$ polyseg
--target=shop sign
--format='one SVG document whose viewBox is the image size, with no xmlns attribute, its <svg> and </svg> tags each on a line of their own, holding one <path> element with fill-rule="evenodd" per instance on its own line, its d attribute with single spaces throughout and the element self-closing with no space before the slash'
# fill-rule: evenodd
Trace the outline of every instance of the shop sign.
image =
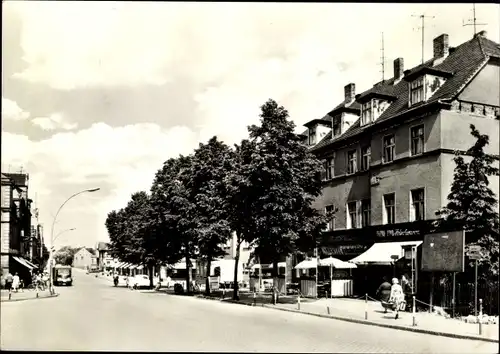
<svg viewBox="0 0 500 354">
<path fill-rule="evenodd" d="M 321 249 L 323 254 L 334 256 L 347 256 L 351 255 L 356 256 L 362 253 L 368 249 L 371 245 L 353 244 L 349 245 L 341 245 L 333 247 L 322 247 Z"/>
<path fill-rule="evenodd" d="M 394 237 L 396 237 L 420 236 L 420 230 L 414 230 L 408 229 L 404 228 L 406 229 L 397 229 L 381 230 L 377 230 L 375 235 L 379 238 Z"/>
</svg>

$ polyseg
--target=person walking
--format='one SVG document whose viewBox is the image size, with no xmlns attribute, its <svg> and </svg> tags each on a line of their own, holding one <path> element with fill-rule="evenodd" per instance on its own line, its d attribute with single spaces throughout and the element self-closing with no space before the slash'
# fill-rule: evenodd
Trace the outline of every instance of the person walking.
<svg viewBox="0 0 500 354">
<path fill-rule="evenodd" d="M 11 293 L 13 281 L 13 277 L 11 273 L 9 272 L 6 277 L 5 280 L 5 286 L 7 290 Z"/>
<path fill-rule="evenodd" d="M 383 304 L 388 304 L 391 293 L 391 285 L 388 281 L 386 276 L 383 277 L 383 281 L 382 283 L 377 290 L 376 294 L 381 302 L 384 309 L 384 313 L 387 313 L 387 306 Z"/>
<path fill-rule="evenodd" d="M 20 279 L 18 274 L 17 271 L 13 277 L 12 286 L 13 290 L 17 293 L 19 288 L 20 283 Z"/>
<path fill-rule="evenodd" d="M 393 278 L 392 283 L 390 295 L 389 302 L 393 303 L 396 312 L 395 319 L 399 319 L 399 313 L 400 307 L 404 300 L 404 294 L 401 286 L 397 278 Z"/>
</svg>

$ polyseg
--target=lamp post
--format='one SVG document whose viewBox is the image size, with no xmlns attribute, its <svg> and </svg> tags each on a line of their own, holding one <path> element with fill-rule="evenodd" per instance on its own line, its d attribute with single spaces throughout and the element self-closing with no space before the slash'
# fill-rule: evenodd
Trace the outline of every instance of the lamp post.
<svg viewBox="0 0 500 354">
<path fill-rule="evenodd" d="M 93 189 L 89 189 L 83 190 L 72 195 L 65 200 L 61 205 L 57 211 L 54 217 L 51 228 L 51 248 L 49 254 L 49 288 L 51 293 L 53 293 L 53 288 L 52 284 L 53 280 L 52 268 L 53 256 L 53 244 L 55 240 L 54 235 L 54 228 L 57 218 L 58 215 L 66 203 L 73 198 L 81 194 L 86 193 L 91 193 L 100 190 L 100 188 L 91 188 Z M 58 236 L 63 233 L 62 232 L 57 235 Z"/>
</svg>

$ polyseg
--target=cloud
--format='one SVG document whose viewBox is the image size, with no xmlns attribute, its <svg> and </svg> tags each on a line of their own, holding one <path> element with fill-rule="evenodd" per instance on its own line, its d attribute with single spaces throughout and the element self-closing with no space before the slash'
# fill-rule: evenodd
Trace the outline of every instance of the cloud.
<svg viewBox="0 0 500 354">
<path fill-rule="evenodd" d="M 38 126 L 44 130 L 50 131 L 58 129 L 68 130 L 72 130 L 77 128 L 78 124 L 76 123 L 70 123 L 65 120 L 62 114 L 58 113 L 54 113 L 48 117 L 38 117 L 31 120 L 33 124 Z"/>
<path fill-rule="evenodd" d="M 20 120 L 25 120 L 29 118 L 30 114 L 19 107 L 19 106 L 16 102 L 4 97 L 2 97 L 2 110 L 1 108 L 2 119 L 9 120 L 19 121 Z"/>
<path fill-rule="evenodd" d="M 189 154 L 198 142 L 198 136 L 188 128 L 180 126 L 167 130 L 161 128 L 156 124 L 140 124 L 114 128 L 102 123 L 92 125 L 89 129 L 73 132 L 60 132 L 45 140 L 39 141 L 32 141 L 26 136 L 4 132 L 2 136 L 2 171 L 16 172 L 21 165 L 30 175 L 30 197 L 39 201 L 40 215 L 41 222 L 48 228 L 59 205 L 71 194 L 87 188 L 100 187 L 101 191 L 81 197 L 65 206 L 58 229 L 73 227 L 78 228 L 70 236 L 83 243 L 93 239 L 107 239 L 104 223 L 108 212 L 114 209 L 124 207 L 133 191 L 149 190 L 155 174 L 166 159 L 182 154 Z"/>
</svg>

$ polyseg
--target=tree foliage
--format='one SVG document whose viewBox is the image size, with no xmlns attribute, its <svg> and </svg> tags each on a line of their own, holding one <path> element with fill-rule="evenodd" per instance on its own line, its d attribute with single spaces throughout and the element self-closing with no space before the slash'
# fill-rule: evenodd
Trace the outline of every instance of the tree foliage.
<svg viewBox="0 0 500 354">
<path fill-rule="evenodd" d="M 468 163 L 458 152 L 454 159 L 455 164 L 454 177 L 448 199 L 448 204 L 443 208 L 437 214 L 443 217 L 444 226 L 466 230 L 466 248 L 471 245 L 481 245 L 485 257 L 480 263 L 482 275 L 498 277 L 499 247 L 499 215 L 496 208 L 498 204 L 498 198 L 489 186 L 489 177 L 499 175 L 499 170 L 495 165 L 497 159 L 485 152 L 485 148 L 489 143 L 489 135 L 481 134 L 474 125 L 470 125 L 471 134 L 476 140 L 473 146 L 467 150 L 466 154 L 472 158 Z"/>
<path fill-rule="evenodd" d="M 70 246 L 63 246 L 53 255 L 56 264 L 71 266 L 73 263 L 75 253 L 78 251 L 78 248 L 73 248 Z"/>
</svg>

